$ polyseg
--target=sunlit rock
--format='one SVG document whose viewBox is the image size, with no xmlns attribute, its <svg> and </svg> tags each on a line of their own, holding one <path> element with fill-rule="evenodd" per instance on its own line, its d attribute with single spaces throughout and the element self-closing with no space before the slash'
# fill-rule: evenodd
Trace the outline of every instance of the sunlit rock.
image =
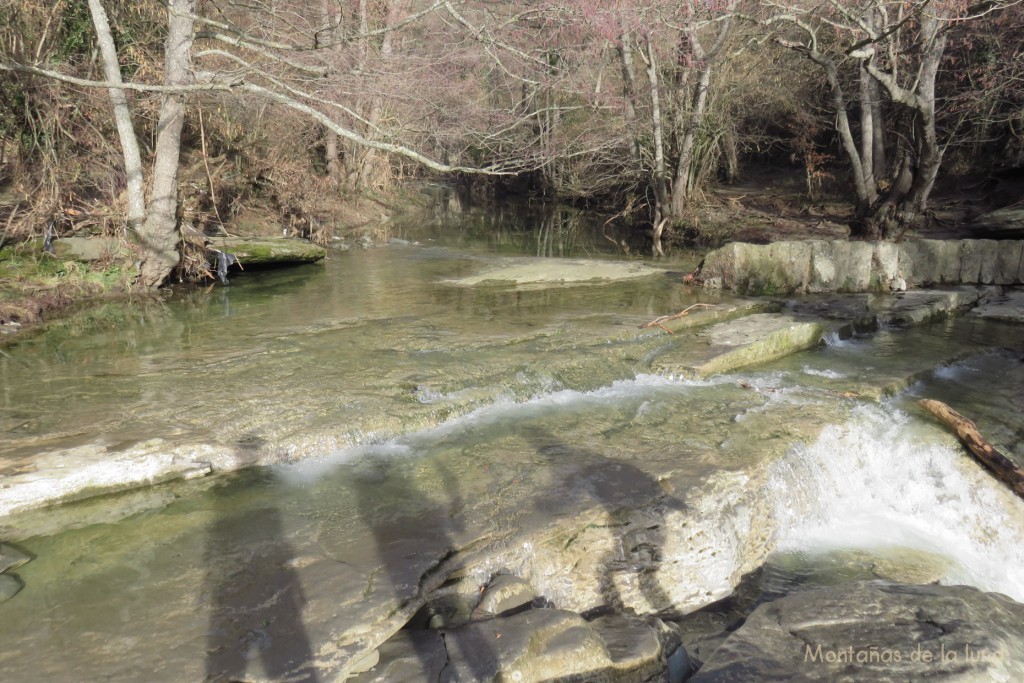
<svg viewBox="0 0 1024 683">
<path fill-rule="evenodd" d="M 125 261 L 131 259 L 133 254 L 130 244 L 123 239 L 107 237 L 67 237 L 54 240 L 53 244 L 54 254 L 58 259 L 85 262 L 108 262 Z"/>
<path fill-rule="evenodd" d="M 579 259 L 534 258 L 507 259 L 503 264 L 489 268 L 478 274 L 455 279 L 444 280 L 446 284 L 463 287 L 484 285 L 493 286 L 509 286 L 532 289 L 571 284 L 596 284 L 661 276 L 665 275 L 665 270 L 637 261 L 606 261 Z"/>
<path fill-rule="evenodd" d="M 644 680 L 667 669 L 667 658 L 663 644 L 663 633 L 643 619 L 623 616 L 604 617 L 589 623 L 579 615 L 568 611 L 542 608 L 508 617 L 478 622 L 445 633 L 445 643 L 449 661 L 441 674 L 440 681 L 512 681 L 527 683 L 560 679 L 605 681 L 610 682 Z"/>
<path fill-rule="evenodd" d="M 747 316 L 740 319 L 711 326 L 697 335 L 697 341 L 657 358 L 652 365 L 656 370 L 693 377 L 705 377 L 771 361 L 812 347 L 820 343 L 823 327 L 815 322 L 804 322 L 787 315 L 762 313 Z"/>
<path fill-rule="evenodd" d="M 703 283 L 735 290 L 739 294 L 758 296 L 797 293 L 902 291 L 908 287 L 972 284 L 1014 284 L 1022 282 L 1020 252 L 1022 242 L 983 240 L 939 240 L 921 239 L 902 242 L 793 241 L 763 245 L 731 243 L 706 255 L 699 277 Z"/>
<path fill-rule="evenodd" d="M 528 605 L 532 602 L 536 594 L 534 589 L 526 580 L 510 575 L 505 574 L 494 577 L 484 591 L 478 609 L 482 612 L 493 614 L 498 614 Z"/>
</svg>

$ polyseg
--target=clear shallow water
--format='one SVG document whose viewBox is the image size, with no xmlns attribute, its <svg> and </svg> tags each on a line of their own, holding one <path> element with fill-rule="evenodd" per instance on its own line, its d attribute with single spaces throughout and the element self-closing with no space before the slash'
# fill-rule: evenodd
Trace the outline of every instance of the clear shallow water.
<svg viewBox="0 0 1024 683">
<path fill-rule="evenodd" d="M 386 614 L 455 548 L 485 547 L 479 571 L 514 569 L 528 573 L 551 601 L 572 608 L 602 586 L 618 600 L 714 599 L 742 563 L 747 535 L 767 535 L 775 548 L 764 590 L 783 592 L 802 582 L 869 575 L 969 583 L 1022 598 L 1023 504 L 1002 491 L 961 454 L 954 441 L 912 406 L 917 395 L 948 399 L 994 434 L 1019 434 L 1020 420 L 998 407 L 1019 405 L 1019 357 L 996 350 L 1020 347 L 1016 330 L 964 319 L 916 330 L 891 330 L 826 346 L 745 373 L 696 382 L 646 374 L 642 362 L 663 344 L 687 342 L 654 334 L 631 343 L 638 324 L 706 297 L 667 277 L 623 284 L 520 291 L 504 288 L 456 289 L 440 282 L 490 266 L 512 249 L 536 253 L 516 240 L 459 251 L 423 240 L 419 244 L 337 253 L 323 266 L 237 276 L 230 287 L 196 291 L 167 302 L 61 325 L 0 357 L 3 474 L 29 470 L 41 452 L 68 459 L 68 447 L 102 443 L 113 454 L 147 440 L 227 444 L 241 453 L 293 447 L 292 462 L 93 500 L 4 522 L 3 533 L 37 557 L 17 572 L 26 588 L 0 608 L 3 678 L 130 680 L 156 669 L 168 680 L 197 680 L 232 665 L 218 655 L 232 638 L 247 639 L 250 666 L 273 670 L 276 647 L 299 656 L 361 625 L 367 614 Z M 615 582 L 629 580 L 630 546 L 662 549 L 662 586 L 628 593 Z M 303 598 L 283 602 L 271 627 L 235 633 L 223 614 L 255 614 L 272 595 L 292 595 L 298 586 Z M 880 406 L 848 397 L 850 392 L 906 379 L 915 379 Z M 683 553 L 682 522 L 707 525 L 707 556 Z M 562 560 L 587 542 L 600 550 L 580 553 L 572 572 Z M 597 561 L 619 567 L 613 575 L 593 576 Z M 599 539 L 619 533 L 616 557 Z M 577 522 L 576 536 L 556 531 Z"/>
</svg>

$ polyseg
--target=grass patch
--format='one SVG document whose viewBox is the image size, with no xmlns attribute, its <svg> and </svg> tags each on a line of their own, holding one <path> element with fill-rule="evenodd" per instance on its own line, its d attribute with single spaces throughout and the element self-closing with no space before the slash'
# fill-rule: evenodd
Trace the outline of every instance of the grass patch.
<svg viewBox="0 0 1024 683">
<path fill-rule="evenodd" d="M 54 312 L 85 300 L 130 291 L 137 276 L 135 269 L 120 263 L 97 262 L 93 264 L 84 264 L 76 261 L 59 259 L 43 252 L 39 239 L 6 246 L 0 250 L 0 325 L 12 325 L 16 327 L 41 321 Z"/>
</svg>

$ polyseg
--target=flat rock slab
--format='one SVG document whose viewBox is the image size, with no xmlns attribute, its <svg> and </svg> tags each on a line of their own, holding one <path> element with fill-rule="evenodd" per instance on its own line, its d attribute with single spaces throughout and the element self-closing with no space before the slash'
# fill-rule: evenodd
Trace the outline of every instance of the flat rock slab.
<svg viewBox="0 0 1024 683">
<path fill-rule="evenodd" d="M 878 581 L 852 583 L 795 593 L 757 608 L 742 626 L 716 650 L 692 680 L 699 683 L 726 681 L 803 681 L 990 680 L 1007 681 L 1024 679 L 1024 606 L 1000 594 L 982 592 L 968 586 L 911 585 Z"/>
<path fill-rule="evenodd" d="M 484 285 L 507 286 L 529 289 L 571 284 L 596 284 L 646 278 L 665 275 L 666 271 L 641 262 L 603 261 L 597 260 L 575 259 L 531 258 L 527 259 L 509 259 L 505 265 L 490 269 L 478 274 L 461 278 L 445 280 L 446 284 L 465 287 Z"/>
<path fill-rule="evenodd" d="M 803 321 L 788 315 L 772 313 L 759 313 L 731 321 L 714 325 L 696 334 L 692 342 L 675 349 L 652 361 L 652 369 L 690 377 L 705 377 L 771 361 L 819 345 L 824 328 L 820 323 Z"/>
<path fill-rule="evenodd" d="M 36 460 L 32 470 L 7 474 L 0 492 L 0 517 L 46 505 L 71 502 L 112 492 L 147 486 L 179 479 L 189 479 L 208 475 L 213 469 L 212 461 L 229 470 L 234 457 L 229 449 L 197 444 L 185 448 L 169 444 L 160 438 L 136 445 L 129 453 L 110 452 L 105 446 L 87 445 L 54 452 Z M 6 553 L 0 552 L 0 562 Z"/>
<path fill-rule="evenodd" d="M 918 290 L 889 294 L 879 294 L 865 293 L 812 296 L 786 301 L 785 310 L 801 315 L 849 323 L 856 330 L 870 329 L 882 325 L 911 326 L 931 322 L 964 312 L 974 306 L 984 297 L 992 298 L 997 287 L 962 286 L 957 288 L 936 290 Z M 1024 296 L 1020 303 L 1024 309 Z"/>
<path fill-rule="evenodd" d="M 662 329 L 673 333 L 683 330 L 706 326 L 758 313 L 777 313 L 783 307 L 780 302 L 762 299 L 742 299 L 738 301 L 694 308 L 685 315 L 662 322 L 657 326 Z"/>
<path fill-rule="evenodd" d="M 972 310 L 970 314 L 984 318 L 1009 322 L 1024 324 L 1024 290 L 1012 290 L 1001 294 L 988 296 L 980 305 Z"/>
<path fill-rule="evenodd" d="M 54 255 L 59 259 L 77 261 L 84 263 L 106 261 L 121 261 L 130 259 L 134 253 L 131 247 L 126 241 L 118 238 L 98 237 L 71 237 L 53 240 Z"/>
<path fill-rule="evenodd" d="M 210 237 L 209 241 L 214 249 L 231 253 L 237 258 L 243 268 L 252 265 L 268 265 L 318 262 L 326 257 L 326 249 L 306 240 L 291 238 L 232 238 Z"/>
<path fill-rule="evenodd" d="M 978 287 L 965 286 L 947 290 L 924 290 L 910 291 L 883 298 L 878 301 L 875 308 L 879 323 L 887 325 L 917 325 L 944 318 L 967 310 L 973 306 L 985 295 L 994 291 L 989 287 Z"/>
</svg>

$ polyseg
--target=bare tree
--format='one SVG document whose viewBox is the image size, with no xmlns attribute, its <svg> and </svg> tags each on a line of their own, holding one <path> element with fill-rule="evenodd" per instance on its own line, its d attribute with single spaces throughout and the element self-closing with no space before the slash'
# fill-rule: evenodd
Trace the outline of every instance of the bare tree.
<svg viewBox="0 0 1024 683">
<path fill-rule="evenodd" d="M 771 4 L 774 11 L 762 21 L 778 30 L 771 36 L 777 44 L 802 55 L 821 68 L 826 77 L 835 114 L 835 127 L 850 170 L 856 201 L 852 228 L 855 235 L 871 238 L 892 236 L 918 220 L 927 211 L 928 201 L 940 169 L 945 148 L 937 126 L 936 81 L 942 65 L 951 28 L 1018 4 L 1019 0 L 995 1 L 972 4 L 962 0 L 915 0 L 911 1 L 863 0 L 856 2 L 829 1 L 822 3 Z M 859 141 L 849 114 L 859 110 Z M 883 91 L 890 106 L 883 106 Z"/>
<path fill-rule="evenodd" d="M 102 81 L 74 76 L 44 63 L 26 63 L 4 58 L 0 63 L 0 70 L 29 73 L 80 86 L 109 89 L 127 177 L 128 227 L 143 251 L 140 283 L 150 288 L 164 283 L 179 261 L 178 180 L 182 135 L 188 98 L 201 94 L 224 97 L 256 97 L 322 125 L 331 136 L 343 139 L 356 148 L 405 157 L 434 171 L 501 174 L 512 172 L 508 167 L 493 163 L 480 165 L 440 162 L 413 147 L 422 140 L 410 133 L 411 146 L 385 132 L 378 126 L 383 100 L 376 99 L 377 122 L 361 116 L 333 95 L 359 81 L 358 93 L 372 92 L 373 74 L 352 73 L 351 50 L 363 51 L 371 38 L 379 38 L 386 54 L 397 32 L 442 7 L 438 2 L 401 17 L 391 11 L 381 27 L 360 21 L 359 28 L 343 38 L 320 2 L 297 0 L 276 5 L 262 11 L 230 5 L 216 8 L 216 19 L 198 14 L 196 0 L 165 0 L 166 25 L 161 84 L 124 80 L 109 20 L 100 0 L 87 0 L 105 73 Z M 162 97 L 152 163 L 146 174 L 141 157 L 128 92 L 160 93 Z M 147 174 L 150 188 L 148 201 L 143 195 Z M 363 133 L 356 129 L 356 124 L 366 124 Z"/>
</svg>

